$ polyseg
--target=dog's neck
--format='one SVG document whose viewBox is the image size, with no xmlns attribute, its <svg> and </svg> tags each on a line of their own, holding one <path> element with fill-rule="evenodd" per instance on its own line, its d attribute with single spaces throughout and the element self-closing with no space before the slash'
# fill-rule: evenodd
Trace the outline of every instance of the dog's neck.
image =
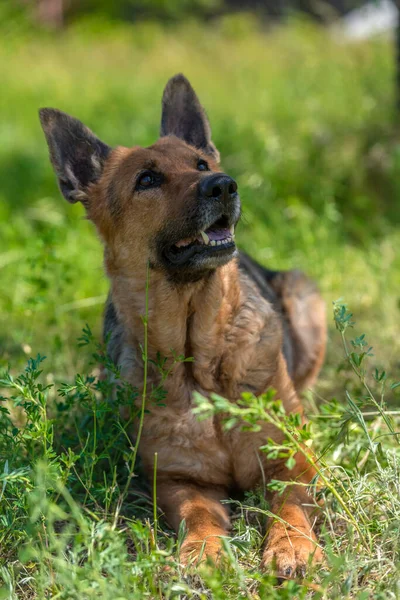
<svg viewBox="0 0 400 600">
<path fill-rule="evenodd" d="M 148 284 L 146 275 L 130 277 L 122 275 L 112 276 L 112 298 L 119 317 L 123 324 L 127 342 L 137 348 L 144 345 L 144 331 L 143 318 L 146 313 L 146 294 L 148 301 L 148 356 L 154 360 L 158 354 L 165 358 L 173 355 L 193 356 L 198 364 L 206 354 L 208 358 L 223 349 L 217 346 L 223 341 L 223 328 L 228 323 L 239 306 L 240 300 L 240 288 L 238 278 L 238 267 L 236 261 L 232 261 L 226 265 L 218 269 L 205 279 L 190 284 L 180 285 L 173 284 L 160 272 L 150 270 Z"/>
</svg>

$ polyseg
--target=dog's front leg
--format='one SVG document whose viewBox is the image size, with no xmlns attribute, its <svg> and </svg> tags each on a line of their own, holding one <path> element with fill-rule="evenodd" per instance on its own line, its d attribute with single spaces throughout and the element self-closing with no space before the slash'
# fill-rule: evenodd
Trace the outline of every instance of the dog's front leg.
<svg viewBox="0 0 400 600">
<path fill-rule="evenodd" d="M 157 496 L 159 504 L 171 526 L 178 532 L 181 522 L 185 520 L 187 534 L 180 551 L 180 559 L 183 564 L 195 563 L 210 558 L 213 562 L 217 562 L 221 553 L 221 536 L 227 536 L 230 526 L 227 508 L 222 505 L 220 500 L 228 497 L 227 492 L 221 487 L 217 486 L 203 487 L 187 482 L 163 480 L 157 483 Z"/>
<path fill-rule="evenodd" d="M 269 498 L 272 511 L 278 518 L 270 518 L 267 528 L 267 540 L 263 555 L 262 566 L 271 566 L 279 577 L 288 578 L 298 575 L 304 576 L 306 568 L 309 563 L 321 562 L 323 555 L 313 530 L 312 514 L 314 510 L 315 503 L 304 485 L 309 483 L 314 475 L 314 470 L 306 462 L 304 456 L 299 453 L 296 457 L 296 465 L 294 469 L 289 471 L 284 465 L 274 472 L 274 478 L 284 481 L 295 481 L 299 482 L 288 485 L 282 494 L 274 493 Z"/>
</svg>

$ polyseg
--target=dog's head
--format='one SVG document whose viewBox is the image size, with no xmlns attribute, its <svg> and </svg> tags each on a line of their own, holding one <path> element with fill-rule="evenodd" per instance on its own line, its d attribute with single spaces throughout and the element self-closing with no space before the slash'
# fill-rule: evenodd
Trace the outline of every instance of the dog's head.
<svg viewBox="0 0 400 600">
<path fill-rule="evenodd" d="M 100 140 L 79 121 L 57 110 L 45 108 L 40 111 L 40 117 L 49 147 L 51 161 L 57 175 L 61 191 L 69 202 L 81 201 L 85 206 L 89 217 L 95 224 L 106 246 L 106 264 L 110 274 L 120 272 L 133 274 L 149 262 L 152 268 L 164 271 L 170 279 L 179 282 L 193 281 L 205 276 L 211 271 L 231 260 L 237 253 L 234 238 L 234 228 L 240 217 L 240 204 L 236 182 L 219 169 L 219 154 L 212 142 L 209 122 L 190 83 L 183 75 L 177 75 L 168 82 L 163 95 L 160 139 L 151 147 L 111 148 Z"/>
</svg>

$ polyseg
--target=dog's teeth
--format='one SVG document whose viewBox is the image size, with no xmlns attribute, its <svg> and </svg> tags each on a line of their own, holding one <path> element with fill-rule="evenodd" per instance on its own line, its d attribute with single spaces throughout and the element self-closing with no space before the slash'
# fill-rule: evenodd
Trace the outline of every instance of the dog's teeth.
<svg viewBox="0 0 400 600">
<path fill-rule="evenodd" d="M 215 240 L 211 240 L 210 243 L 211 246 L 215 246 L 216 245 L 216 241 Z"/>
<path fill-rule="evenodd" d="M 234 232 L 234 225 L 231 225 L 230 230 L 230 232 L 233 236 Z"/>
<path fill-rule="evenodd" d="M 200 233 L 205 244 L 208 245 L 210 240 L 209 239 L 208 235 L 203 231 L 200 231 Z"/>
</svg>

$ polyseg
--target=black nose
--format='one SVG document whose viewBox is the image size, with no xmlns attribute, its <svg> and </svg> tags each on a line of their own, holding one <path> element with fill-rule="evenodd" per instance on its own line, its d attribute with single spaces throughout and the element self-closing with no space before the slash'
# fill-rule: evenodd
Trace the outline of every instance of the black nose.
<svg viewBox="0 0 400 600">
<path fill-rule="evenodd" d="M 215 174 L 204 177 L 200 182 L 199 187 L 200 195 L 207 198 L 219 200 L 227 199 L 235 195 L 238 187 L 236 181 L 230 177 L 224 174 Z"/>
</svg>

